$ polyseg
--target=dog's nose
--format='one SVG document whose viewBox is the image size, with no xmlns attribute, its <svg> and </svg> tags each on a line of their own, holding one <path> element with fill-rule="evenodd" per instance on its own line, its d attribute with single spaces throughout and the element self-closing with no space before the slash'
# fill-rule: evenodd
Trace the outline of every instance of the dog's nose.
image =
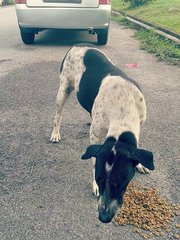
<svg viewBox="0 0 180 240">
<path fill-rule="evenodd" d="M 111 222 L 112 218 L 111 214 L 110 214 L 105 210 L 101 210 L 99 213 L 99 220 L 103 223 L 107 223 Z"/>
</svg>

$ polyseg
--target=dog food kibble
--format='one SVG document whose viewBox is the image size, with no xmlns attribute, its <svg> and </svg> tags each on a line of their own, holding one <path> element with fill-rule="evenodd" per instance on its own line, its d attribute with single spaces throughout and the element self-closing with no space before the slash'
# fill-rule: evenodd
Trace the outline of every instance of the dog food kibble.
<svg viewBox="0 0 180 240">
<path fill-rule="evenodd" d="M 179 215 L 180 206 L 175 204 L 171 204 L 166 200 L 161 198 L 158 193 L 154 188 L 149 189 L 141 186 L 135 181 L 132 181 L 129 185 L 124 197 L 124 202 L 122 206 L 119 210 L 114 219 L 114 223 L 117 225 L 127 225 L 127 224 L 136 226 L 135 232 L 146 239 L 150 239 L 153 235 L 161 237 L 162 236 L 166 236 L 170 229 L 170 223 L 174 220 L 173 217 Z M 174 239 L 179 239 L 179 234 L 174 234 Z M 179 224 L 175 224 L 176 228 L 179 229 Z"/>
</svg>

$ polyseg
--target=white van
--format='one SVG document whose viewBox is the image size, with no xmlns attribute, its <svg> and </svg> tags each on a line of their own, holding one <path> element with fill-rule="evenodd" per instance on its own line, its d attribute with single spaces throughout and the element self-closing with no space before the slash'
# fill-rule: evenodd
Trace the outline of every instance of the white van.
<svg viewBox="0 0 180 240">
<path fill-rule="evenodd" d="M 26 44 L 34 44 L 35 34 L 39 32 L 46 29 L 53 29 L 86 30 L 92 34 L 97 34 L 97 40 L 98 44 L 103 45 L 107 43 L 108 37 L 108 31 L 110 22 L 111 10 L 111 0 L 15 0 L 16 6 L 16 10 L 22 41 Z"/>
</svg>

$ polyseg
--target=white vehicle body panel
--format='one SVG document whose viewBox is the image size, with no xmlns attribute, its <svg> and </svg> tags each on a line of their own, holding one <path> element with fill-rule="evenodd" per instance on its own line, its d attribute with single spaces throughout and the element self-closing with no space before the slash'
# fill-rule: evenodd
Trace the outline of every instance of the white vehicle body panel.
<svg viewBox="0 0 180 240">
<path fill-rule="evenodd" d="M 99 1 L 97 0 L 43 0 L 27 0 L 27 6 L 30 7 L 63 7 L 68 8 L 66 7 L 81 8 L 97 8 L 99 5 Z"/>
<path fill-rule="evenodd" d="M 16 8 L 18 18 L 18 22 L 21 27 L 28 28 L 42 28 L 46 29 L 50 28 L 61 29 L 87 29 L 91 28 L 98 29 L 106 28 L 109 26 L 110 18 L 110 9 L 109 5 L 99 5 L 98 9 L 84 8 L 42 8 L 30 8 L 23 4 L 19 4 Z"/>
<path fill-rule="evenodd" d="M 89 33 L 93 34 L 97 33 L 97 39 L 99 44 L 106 44 L 108 36 L 108 30 L 110 22 L 111 12 L 111 6 L 110 1 L 106 1 L 104 0 L 104 4 L 100 4 L 98 0 L 31 0 L 23 1 L 17 0 L 16 7 L 16 11 L 18 23 L 20 29 L 21 37 L 24 43 L 29 44 L 33 44 L 35 35 L 40 31 L 47 29 L 56 29 L 79 30 L 88 30 Z"/>
</svg>

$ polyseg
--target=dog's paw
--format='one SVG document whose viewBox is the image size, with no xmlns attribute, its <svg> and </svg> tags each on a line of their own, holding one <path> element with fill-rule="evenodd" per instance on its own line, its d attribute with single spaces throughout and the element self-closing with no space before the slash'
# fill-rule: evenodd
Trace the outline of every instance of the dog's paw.
<svg viewBox="0 0 180 240">
<path fill-rule="evenodd" d="M 93 192 L 96 197 L 99 197 L 99 188 L 95 180 L 93 182 Z"/>
<path fill-rule="evenodd" d="M 60 134 L 58 133 L 54 133 L 54 130 L 51 135 L 50 141 L 54 143 L 59 142 L 61 138 Z"/>
<path fill-rule="evenodd" d="M 139 172 L 145 174 L 149 174 L 150 172 L 150 170 L 139 163 L 136 167 L 138 171 Z"/>
</svg>

